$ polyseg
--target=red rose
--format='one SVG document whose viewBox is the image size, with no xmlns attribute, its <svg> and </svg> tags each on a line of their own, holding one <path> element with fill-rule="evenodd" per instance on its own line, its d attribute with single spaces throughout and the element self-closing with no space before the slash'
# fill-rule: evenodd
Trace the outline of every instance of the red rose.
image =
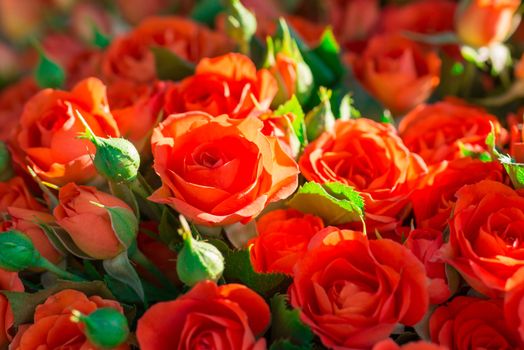
<svg viewBox="0 0 524 350">
<path fill-rule="evenodd" d="M 14 133 L 19 122 L 21 112 L 26 101 L 31 97 L 38 92 L 38 88 L 33 78 L 25 78 L 16 83 L 9 85 L 0 91 L 0 122 L 2 126 L 0 129 L 0 141 L 9 141 Z"/>
<path fill-rule="evenodd" d="M 491 125 L 495 125 L 496 139 L 502 144 L 506 137 L 506 132 L 500 125 L 496 117 L 475 106 L 468 105 L 458 99 L 454 99 L 436 103 L 431 105 L 421 105 L 409 113 L 401 122 L 399 126 L 399 133 L 407 147 L 413 152 L 417 153 L 425 160 L 428 165 L 437 163 L 446 160 L 451 160 L 464 157 L 461 147 L 474 152 L 482 152 L 488 150 L 485 141 L 487 136 L 491 131 Z"/>
<path fill-rule="evenodd" d="M 296 265 L 293 283 L 289 291 L 292 305 L 300 310 L 301 319 L 318 335 L 325 346 L 336 349 L 369 349 L 377 342 L 388 337 L 397 323 L 415 325 L 424 315 L 428 306 L 428 295 L 424 267 L 411 252 L 400 244 L 387 239 L 377 240 L 369 240 L 360 232 L 344 230 L 340 231 L 333 228 L 325 228 L 317 237 L 305 257 Z"/>
<path fill-rule="evenodd" d="M 9 302 L 5 295 L 0 293 L 0 346 L 6 349 L 12 339 L 12 337 L 9 331 L 14 326 L 14 316 Z M 19 278 L 17 272 L 10 272 L 0 269 L 0 290 L 23 292 L 24 290 L 24 286 L 22 282 Z"/>
<path fill-rule="evenodd" d="M 42 211 L 45 209 L 35 198 L 30 192 L 23 179 L 19 177 L 15 177 L 5 182 L 0 182 L 0 213 L 5 213 L 8 207 L 12 207 Z"/>
<path fill-rule="evenodd" d="M 485 180 L 475 184 L 462 187 L 456 194 L 457 200 L 454 209 L 454 215 L 450 221 L 450 231 L 448 247 L 446 254 L 446 261 L 457 269 L 471 287 L 484 294 L 491 296 L 496 296 L 507 290 L 507 282 L 519 268 L 524 267 L 523 253 L 524 221 L 524 195 L 499 182 Z"/>
<path fill-rule="evenodd" d="M 497 299 L 489 300 L 471 297 L 460 296 L 455 298 L 449 303 L 436 309 L 429 320 L 430 336 L 433 342 L 447 347 L 451 350 L 488 349 L 509 350 L 522 348 L 517 346 L 518 339 L 514 333 L 506 324 L 504 317 L 502 301 Z"/>
<path fill-rule="evenodd" d="M 138 83 L 148 83 L 153 81 L 157 78 L 154 55 L 150 48 L 160 47 L 170 50 L 181 58 L 191 62 L 196 62 L 205 57 L 212 57 L 229 52 L 232 48 L 232 43 L 226 36 L 212 31 L 190 20 L 177 17 L 150 17 L 144 20 L 129 33 L 122 37 L 115 39 L 107 49 L 102 68 L 104 76 L 111 82 L 121 79 L 128 80 Z"/>
<path fill-rule="evenodd" d="M 438 166 L 430 167 L 430 171 L 424 179 L 419 189 L 414 192 L 411 198 L 417 227 L 444 230 L 452 213 L 452 210 L 455 203 L 455 194 L 462 186 L 475 183 L 482 180 L 487 179 L 498 181 L 502 181 L 503 175 L 503 169 L 499 162 L 485 162 L 467 157 L 450 161 L 442 161 Z"/>
<path fill-rule="evenodd" d="M 265 338 L 255 339 L 266 330 L 270 321 L 270 315 L 269 308 L 262 297 L 246 287 L 238 284 L 230 284 L 219 286 L 212 282 L 206 281 L 198 284 L 187 293 L 173 301 L 158 303 L 148 309 L 138 322 L 137 335 L 139 345 L 142 350 L 190 350 L 203 348 L 218 349 L 261 350 L 265 349 Z"/>
<path fill-rule="evenodd" d="M 398 33 L 392 33 L 372 37 L 362 55 L 357 58 L 353 65 L 355 75 L 371 94 L 395 114 L 401 114 L 424 102 L 438 85 L 440 80 L 440 71 L 441 61 L 436 53 Z"/>
<path fill-rule="evenodd" d="M 313 215 L 305 214 L 293 209 L 282 210 L 274 210 L 261 217 L 257 222 L 257 226 L 258 236 L 249 242 L 250 247 L 251 261 L 255 271 L 260 273 L 279 272 L 292 275 L 294 266 L 303 256 L 307 250 L 308 244 L 311 238 L 324 227 L 322 219 Z"/>
<path fill-rule="evenodd" d="M 219 57 L 202 59 L 197 66 L 195 74 L 174 85 L 166 94 L 165 109 L 167 113 L 179 113 L 191 111 L 202 111 L 215 116 L 226 114 L 233 118 L 244 118 L 248 116 L 256 116 L 266 111 L 269 107 L 278 90 L 277 82 L 269 71 L 265 69 L 257 70 L 255 64 L 246 56 L 235 53 L 230 53 Z"/>
<path fill-rule="evenodd" d="M 375 345 L 372 350 L 450 350 L 445 347 L 442 347 L 438 345 L 421 341 L 415 342 L 411 342 L 401 346 L 397 344 L 391 339 L 386 339 Z"/>
<path fill-rule="evenodd" d="M 162 180 L 162 186 L 150 197 L 152 201 L 169 205 L 198 224 L 211 225 L 226 225 L 241 221 L 245 223 L 256 216 L 271 202 L 286 198 L 293 193 L 297 186 L 298 169 L 294 160 L 282 150 L 277 139 L 262 134 L 263 122 L 253 117 L 241 120 L 231 119 L 224 115 L 216 117 L 198 111 L 171 116 L 154 129 L 152 140 L 152 147 L 155 170 Z"/>
<path fill-rule="evenodd" d="M 508 281 L 507 286 L 508 291 L 505 295 L 504 302 L 504 314 L 508 325 L 517 331 L 520 338 L 521 343 L 524 344 L 524 269 L 519 269 Z"/>
<path fill-rule="evenodd" d="M 361 193 L 365 201 L 366 220 L 374 222 L 379 230 L 393 230 L 406 215 L 409 196 L 415 188 L 419 179 L 427 170 L 423 161 L 407 149 L 391 125 L 378 123 L 369 119 L 362 118 L 346 121 L 337 121 L 333 133 L 325 132 L 307 147 L 299 161 L 301 172 L 307 180 L 322 183 L 337 181 L 352 186 Z"/>
<path fill-rule="evenodd" d="M 404 244 L 424 265 L 429 284 L 428 288 L 431 304 L 439 304 L 445 302 L 451 295 L 447 279 L 445 263 L 441 255 L 440 250 L 444 242 L 443 232 L 428 228 L 426 229 L 418 229 L 412 230 Z"/>
</svg>

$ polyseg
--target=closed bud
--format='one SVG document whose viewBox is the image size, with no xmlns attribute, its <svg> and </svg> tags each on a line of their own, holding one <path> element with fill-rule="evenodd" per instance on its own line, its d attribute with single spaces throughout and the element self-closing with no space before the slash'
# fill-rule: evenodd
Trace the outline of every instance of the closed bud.
<svg viewBox="0 0 524 350">
<path fill-rule="evenodd" d="M 218 249 L 211 244 L 202 241 L 198 241 L 193 238 L 190 232 L 183 233 L 184 245 L 178 255 L 177 262 L 177 271 L 179 279 L 188 286 L 192 286 L 202 281 L 207 280 L 217 281 L 222 275 L 224 268 L 224 258 Z"/>
<path fill-rule="evenodd" d="M 93 142 L 96 147 L 96 154 L 93 161 L 96 168 L 99 173 L 108 179 L 115 182 L 130 182 L 136 179 L 140 165 L 140 156 L 134 145 L 129 141 L 123 138 L 112 138 L 106 139 L 94 136 L 95 142 Z"/>
<path fill-rule="evenodd" d="M 242 52 L 245 54 L 249 54 L 249 46 L 251 39 L 256 32 L 257 24 L 256 17 L 242 4 L 240 0 L 225 0 L 227 11 L 226 29 L 229 36 L 234 40 L 235 40 L 240 47 Z"/>
<path fill-rule="evenodd" d="M 40 255 L 33 244 L 30 238 L 29 238 L 24 234 L 16 230 L 10 230 L 0 234 L 0 268 L 8 271 L 17 272 L 33 267 L 37 266 L 40 259 Z"/>
<path fill-rule="evenodd" d="M 332 130 L 335 124 L 335 117 L 332 111 L 331 106 L 330 100 L 331 96 L 331 91 L 325 88 L 321 87 L 319 91 L 320 100 L 321 100 L 320 104 L 307 113 L 305 120 L 308 140 L 312 141 L 319 137 L 323 132 Z"/>
<path fill-rule="evenodd" d="M 127 321 L 124 315 L 117 310 L 112 308 L 107 307 L 98 309 L 88 315 L 84 315 L 76 309 L 72 311 L 71 321 L 77 323 L 82 323 L 85 327 L 85 334 L 88 340 L 94 345 L 103 349 L 113 349 L 123 344 L 127 339 L 129 335 L 129 329 Z"/>
<path fill-rule="evenodd" d="M 0 141 L 0 181 L 3 182 L 8 180 L 13 177 L 14 174 L 12 166 L 12 161 L 10 153 L 6 146 L 4 142 Z"/>
</svg>

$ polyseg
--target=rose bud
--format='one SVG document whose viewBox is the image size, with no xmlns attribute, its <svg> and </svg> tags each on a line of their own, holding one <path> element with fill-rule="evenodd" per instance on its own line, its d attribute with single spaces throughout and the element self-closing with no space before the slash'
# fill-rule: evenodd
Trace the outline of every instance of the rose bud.
<svg viewBox="0 0 524 350">
<path fill-rule="evenodd" d="M 9 180 L 14 175 L 12 165 L 12 161 L 10 153 L 6 146 L 4 142 L 0 141 L 0 181 L 3 182 Z"/>
<path fill-rule="evenodd" d="M 514 15 L 521 2 L 517 0 L 463 0 L 458 9 L 456 17 L 456 30 L 459 37 L 465 44 L 475 47 L 489 46 L 491 44 L 504 41 L 510 35 L 515 23 Z"/>
<path fill-rule="evenodd" d="M 85 133 L 81 137 L 90 140 L 96 148 L 96 153 L 93 159 L 93 164 L 98 172 L 109 180 L 116 182 L 130 182 L 136 179 L 140 165 L 140 156 L 134 145 L 129 141 L 123 138 L 104 138 L 96 136 L 78 111 L 77 115 L 84 125 L 86 129 Z"/>
<path fill-rule="evenodd" d="M 319 105 L 315 107 L 306 115 L 305 120 L 308 140 L 312 141 L 318 138 L 323 132 L 328 131 L 328 132 L 332 131 L 335 125 L 335 117 L 332 111 L 330 101 L 331 95 L 331 91 L 327 89 L 321 87 L 319 91 L 319 96 L 321 101 Z"/>
<path fill-rule="evenodd" d="M 73 241 L 83 252 L 93 258 L 102 260 L 114 258 L 128 248 L 136 236 L 138 224 L 131 208 L 123 201 L 113 196 L 100 191 L 93 187 L 85 186 L 79 186 L 74 183 L 69 183 L 59 190 L 59 204 L 54 210 L 54 215 L 59 226 L 66 230 Z M 111 211 L 119 210 L 118 216 L 126 217 L 126 221 L 135 220 L 131 223 L 126 231 L 117 228 L 112 219 Z"/>
<path fill-rule="evenodd" d="M 253 13 L 243 6 L 240 0 L 227 0 L 225 2 L 227 10 L 227 17 L 226 26 L 227 34 L 239 45 L 241 52 L 248 54 L 250 49 L 250 43 L 251 39 L 256 32 L 257 24 L 256 18 Z"/>
<path fill-rule="evenodd" d="M 207 280 L 217 281 L 222 275 L 224 268 L 224 258 L 218 249 L 210 243 L 196 240 L 193 238 L 189 227 L 185 227 L 182 235 L 184 241 L 184 245 L 178 255 L 177 264 L 177 272 L 179 277 L 182 282 L 189 286 L 193 286 L 199 282 Z M 182 222 L 184 226 L 188 225 L 183 218 Z"/>
<path fill-rule="evenodd" d="M 84 333 L 89 342 L 96 346 L 105 349 L 113 349 L 125 343 L 129 335 L 129 328 L 125 317 L 119 310 L 109 307 L 104 307 L 96 310 L 88 315 L 83 314 L 77 310 L 73 310 L 70 320 L 75 323 L 82 323 L 85 327 Z"/>
<path fill-rule="evenodd" d="M 36 266 L 40 257 L 40 255 L 29 238 L 18 230 L 10 230 L 0 234 L 0 268 L 8 271 L 17 272 Z"/>
</svg>

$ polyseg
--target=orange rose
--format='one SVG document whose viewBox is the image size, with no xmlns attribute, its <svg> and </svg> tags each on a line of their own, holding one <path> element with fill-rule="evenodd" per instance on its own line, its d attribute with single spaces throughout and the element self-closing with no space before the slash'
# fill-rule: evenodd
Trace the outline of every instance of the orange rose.
<svg viewBox="0 0 524 350">
<path fill-rule="evenodd" d="M 54 217 L 48 213 L 26 209 L 13 207 L 9 207 L 7 211 L 10 217 L 10 224 L 12 228 L 22 232 L 30 238 L 36 248 L 43 257 L 54 263 L 58 263 L 62 260 L 62 256 L 49 240 L 44 232 L 38 225 L 39 222 L 48 224 L 54 222 Z"/>
<path fill-rule="evenodd" d="M 67 289 L 48 297 L 44 303 L 37 306 L 34 316 L 34 323 L 20 326 L 13 342 L 10 346 L 11 350 L 58 349 L 83 350 L 98 349 L 86 339 L 83 329 L 83 325 L 79 323 L 75 323 L 70 320 L 72 310 L 78 310 L 86 316 L 100 308 L 109 307 L 113 308 L 123 313 L 123 309 L 117 301 L 103 299 L 98 296 L 87 297 L 84 293 L 75 290 Z M 122 350 L 129 349 L 128 345 L 124 344 L 114 350 Z"/>
<path fill-rule="evenodd" d="M 440 253 L 440 249 L 444 242 L 443 232 L 429 228 L 425 229 L 413 229 L 410 233 L 404 244 L 424 265 L 429 283 L 428 290 L 431 304 L 439 304 L 445 302 L 452 295 L 448 285 L 448 279 L 446 273 L 445 263 Z"/>
<path fill-rule="evenodd" d="M 441 61 L 436 53 L 430 50 L 398 33 L 393 33 L 373 37 L 361 56 L 354 62 L 353 67 L 355 75 L 370 93 L 395 114 L 401 114 L 422 103 L 428 98 L 439 83 Z"/>
<path fill-rule="evenodd" d="M 454 209 L 454 215 L 450 220 L 450 231 L 448 247 L 446 257 L 447 262 L 457 269 L 471 287 L 488 296 L 496 296 L 507 290 L 507 281 L 519 268 L 524 267 L 523 253 L 524 221 L 524 195 L 499 182 L 485 180 L 475 184 L 462 187 L 456 194 L 457 200 Z"/>
<path fill-rule="evenodd" d="M 313 215 L 305 214 L 293 209 L 282 210 L 274 210 L 261 217 L 257 222 L 257 226 L 258 236 L 249 242 L 250 247 L 251 261 L 255 271 L 262 273 L 279 272 L 292 275 L 294 265 L 300 260 L 307 250 L 308 243 L 313 236 L 324 227 L 322 219 Z"/>
<path fill-rule="evenodd" d="M 124 202 L 117 198 L 100 191 L 93 187 L 83 186 L 79 186 L 74 183 L 69 183 L 61 188 L 59 192 L 59 204 L 54 210 L 54 214 L 57 224 L 67 231 L 74 243 L 83 251 L 90 256 L 97 259 L 109 259 L 114 257 L 126 249 L 121 243 L 113 230 L 110 217 L 106 209 L 93 204 L 92 202 L 98 203 L 110 207 L 117 207 L 126 209 L 132 211 L 130 207 Z"/>
<path fill-rule="evenodd" d="M 262 134 L 263 123 L 254 117 L 240 120 L 230 119 L 225 115 L 216 117 L 200 112 L 190 112 L 184 114 L 172 115 L 153 130 L 152 145 L 155 172 L 162 178 L 162 186 L 149 199 L 155 202 L 168 204 L 198 224 L 209 225 L 228 225 L 239 221 L 246 223 L 260 213 L 268 203 L 287 198 L 296 189 L 298 169 L 293 159 L 282 150 L 277 139 Z"/>
<path fill-rule="evenodd" d="M 230 51 L 233 47 L 231 42 L 226 36 L 214 32 L 189 20 L 176 17 L 152 17 L 144 20 L 131 32 L 124 36 L 114 40 L 107 50 L 103 63 L 103 74 L 111 81 L 120 79 L 129 80 L 139 83 L 148 83 L 153 81 L 157 78 L 154 57 L 151 47 L 162 47 L 170 50 L 182 58 L 191 62 L 196 62 L 205 57 L 213 57 Z"/>
<path fill-rule="evenodd" d="M 438 345 L 421 341 L 415 342 L 411 342 L 401 346 L 397 344 L 391 339 L 386 339 L 375 345 L 372 350 L 450 350 L 445 347 L 438 346 Z"/>
<path fill-rule="evenodd" d="M 429 164 L 434 164 L 446 160 L 451 160 L 464 157 L 461 147 L 473 152 L 483 152 L 487 150 L 485 142 L 487 136 L 491 131 L 491 124 L 495 125 L 496 139 L 502 143 L 506 137 L 506 132 L 500 125 L 496 117 L 475 106 L 468 105 L 462 101 L 454 99 L 433 104 L 419 106 L 406 115 L 399 125 L 399 132 L 405 144 L 412 152 L 416 152 Z"/>
<path fill-rule="evenodd" d="M 150 308 L 146 312 L 138 322 L 137 335 L 139 345 L 142 350 L 169 350 L 173 349 L 188 350 L 204 348 L 217 349 L 260 350 L 265 349 L 265 339 L 261 337 L 258 341 L 255 337 L 261 335 L 269 325 L 270 319 L 269 308 L 262 297 L 246 287 L 238 284 L 229 284 L 218 286 L 214 282 L 206 281 L 198 284 L 187 293 L 173 301 L 158 303 Z"/>
<path fill-rule="evenodd" d="M 518 339 L 512 330 L 507 326 L 504 318 L 502 301 L 497 299 L 491 300 L 463 296 L 459 296 L 446 305 L 438 307 L 431 317 L 429 323 L 431 340 L 436 343 L 447 347 L 451 350 L 494 349 L 521 349 L 518 345 Z"/>
<path fill-rule="evenodd" d="M 104 137 L 115 137 L 119 135 L 116 123 L 109 111 L 106 95 L 105 87 L 99 79 L 91 78 L 78 83 L 70 92 L 50 89 L 43 90 L 31 98 L 26 104 L 23 111 L 13 146 L 19 152 L 18 161 L 23 166 L 27 161 L 34 172 L 44 180 L 58 185 L 62 185 L 70 181 L 79 182 L 86 182 L 94 178 L 97 173 L 90 156 L 95 153 L 95 148 L 90 141 L 76 138 L 80 134 L 86 130 L 78 118 L 77 113 L 82 115 L 96 135 Z"/>
<path fill-rule="evenodd" d="M 271 103 L 277 92 L 278 88 L 276 81 L 268 70 L 264 69 L 257 71 L 255 64 L 246 56 L 236 53 L 230 53 L 223 56 L 202 59 L 197 66 L 195 74 L 172 87 L 166 94 L 166 103 L 165 108 L 167 113 L 179 113 L 191 111 L 202 111 L 215 116 L 226 114 L 233 118 L 244 118 L 251 115 L 259 115 L 270 107 Z"/>
<path fill-rule="evenodd" d="M 315 240 L 318 244 L 312 245 L 310 250 L 296 266 L 293 283 L 289 290 L 292 306 L 300 309 L 301 319 L 317 334 L 326 347 L 338 349 L 369 349 L 379 341 L 388 337 L 398 323 L 414 325 L 423 317 L 428 307 L 428 295 L 424 267 L 411 252 L 400 244 L 388 239 L 376 240 L 369 240 L 360 232 L 325 228 Z"/>
<path fill-rule="evenodd" d="M 485 162 L 467 157 L 450 161 L 444 161 L 440 163 L 438 167 L 431 167 L 430 172 L 425 178 L 419 189 L 414 192 L 411 198 L 417 227 L 424 228 L 431 228 L 439 230 L 444 230 L 451 215 L 453 207 L 455 203 L 455 194 L 462 186 L 475 183 L 482 180 L 487 179 L 498 181 L 502 181 L 503 175 L 503 169 L 499 162 Z"/>
<path fill-rule="evenodd" d="M 427 171 L 424 162 L 416 155 L 410 152 L 404 145 L 391 125 L 378 123 L 369 119 L 362 118 L 337 122 L 333 133 L 326 132 L 306 148 L 299 162 L 301 172 L 307 180 L 322 183 L 337 181 L 352 186 L 361 193 L 365 201 L 366 220 L 380 223 L 379 231 L 386 230 L 392 230 L 407 214 L 407 208 L 409 196 L 414 189 L 420 177 Z"/>
<path fill-rule="evenodd" d="M 456 3 L 450 0 L 424 0 L 422 1 L 415 1 L 402 6 L 389 6 L 384 9 L 381 15 L 380 28 L 382 32 L 406 31 L 427 34 L 433 34 L 453 31 L 454 23 L 453 21 L 456 8 Z"/>
<path fill-rule="evenodd" d="M 507 283 L 508 291 L 505 295 L 504 302 L 504 313 L 507 324 L 518 332 L 521 343 L 524 344 L 524 269 L 519 269 Z"/>
<path fill-rule="evenodd" d="M 19 122 L 21 112 L 26 101 L 31 97 L 38 92 L 38 88 L 33 78 L 25 78 L 16 83 L 10 85 L 0 91 L 0 122 L 2 126 L 0 129 L 0 141 L 9 141 Z"/>
<path fill-rule="evenodd" d="M 339 41 L 343 44 L 368 38 L 370 34 L 375 28 L 379 20 L 380 12 L 379 2 L 376 0 L 329 0 L 327 3 L 330 22 Z"/>
<path fill-rule="evenodd" d="M 519 0 L 472 0 L 468 1 L 463 1 L 457 12 L 456 21 L 456 30 L 459 37 L 465 44 L 476 47 L 487 46 L 493 43 L 504 41 L 509 35 L 515 23 L 513 18 L 520 4 Z"/>
<path fill-rule="evenodd" d="M 9 331 L 14 324 L 14 318 L 11 307 L 6 297 L 0 293 L 0 346 L 6 349 L 12 337 Z M 18 278 L 18 273 L 14 272 L 10 272 L 0 269 L 0 290 L 23 292 L 24 288 L 22 281 Z"/>
<path fill-rule="evenodd" d="M 161 82 L 156 82 L 153 84 L 139 84 L 129 81 L 120 80 L 108 86 L 108 97 L 112 113 L 117 123 L 122 136 L 135 144 L 139 149 L 149 142 L 147 139 L 158 120 L 162 110 L 164 93 L 167 86 Z"/>
<path fill-rule="evenodd" d="M 12 207 L 36 210 L 39 211 L 43 211 L 44 207 L 38 202 L 30 192 L 22 178 L 18 177 L 14 177 L 6 182 L 0 182 L 0 213 L 5 213 L 8 207 Z"/>
</svg>

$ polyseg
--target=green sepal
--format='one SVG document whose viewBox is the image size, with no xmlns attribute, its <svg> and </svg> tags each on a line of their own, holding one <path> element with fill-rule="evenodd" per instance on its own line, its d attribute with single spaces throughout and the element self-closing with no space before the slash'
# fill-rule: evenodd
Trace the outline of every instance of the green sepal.
<svg viewBox="0 0 524 350">
<path fill-rule="evenodd" d="M 305 115 L 301 105 L 295 95 L 293 95 L 290 100 L 283 104 L 278 107 L 274 114 L 277 116 L 281 116 L 289 113 L 293 114 L 295 118 L 292 123 L 293 129 L 302 147 L 303 146 L 307 145 L 306 130 L 305 119 Z"/>
<path fill-rule="evenodd" d="M 136 238 L 138 232 L 138 228 L 139 224 L 138 220 L 134 213 L 130 210 L 126 208 L 120 207 L 112 207 L 101 205 L 97 203 L 92 203 L 105 209 L 106 209 L 110 217 L 111 223 L 112 228 L 117 238 L 122 245 L 127 249 L 132 245 Z"/>
<path fill-rule="evenodd" d="M 338 182 L 333 182 L 321 184 L 314 182 L 308 182 L 303 185 L 291 199 L 288 203 L 289 206 L 302 212 L 316 215 L 324 219 L 326 225 L 337 225 L 361 220 L 364 214 L 364 201 L 360 194 L 353 188 Z"/>
<path fill-rule="evenodd" d="M 35 70 L 34 74 L 37 85 L 41 88 L 50 88 L 57 89 L 63 87 L 65 83 L 66 78 L 66 74 L 63 68 L 59 64 L 47 57 L 43 49 L 39 49 L 39 61 Z"/>
<path fill-rule="evenodd" d="M 332 110 L 330 99 L 332 95 L 332 91 L 323 87 L 319 89 L 320 104 L 315 107 L 310 111 L 309 111 L 305 117 L 305 122 L 308 140 L 312 141 L 319 137 L 322 133 L 327 131 L 329 132 L 333 130 L 336 118 L 335 117 Z"/>
<path fill-rule="evenodd" d="M 496 149 L 495 140 L 495 134 L 493 124 L 492 126 L 492 130 L 486 138 L 486 144 L 493 158 L 497 160 L 505 169 L 515 189 L 520 189 L 524 188 L 524 163 L 517 163 L 510 155 L 504 154 L 500 152 Z"/>
<path fill-rule="evenodd" d="M 116 280 L 130 287 L 134 291 L 141 301 L 145 303 L 145 298 L 144 289 L 141 281 L 136 271 L 131 264 L 126 250 L 115 257 L 111 259 L 104 260 L 103 265 L 104 269 L 108 274 L 110 276 Z"/>
</svg>

